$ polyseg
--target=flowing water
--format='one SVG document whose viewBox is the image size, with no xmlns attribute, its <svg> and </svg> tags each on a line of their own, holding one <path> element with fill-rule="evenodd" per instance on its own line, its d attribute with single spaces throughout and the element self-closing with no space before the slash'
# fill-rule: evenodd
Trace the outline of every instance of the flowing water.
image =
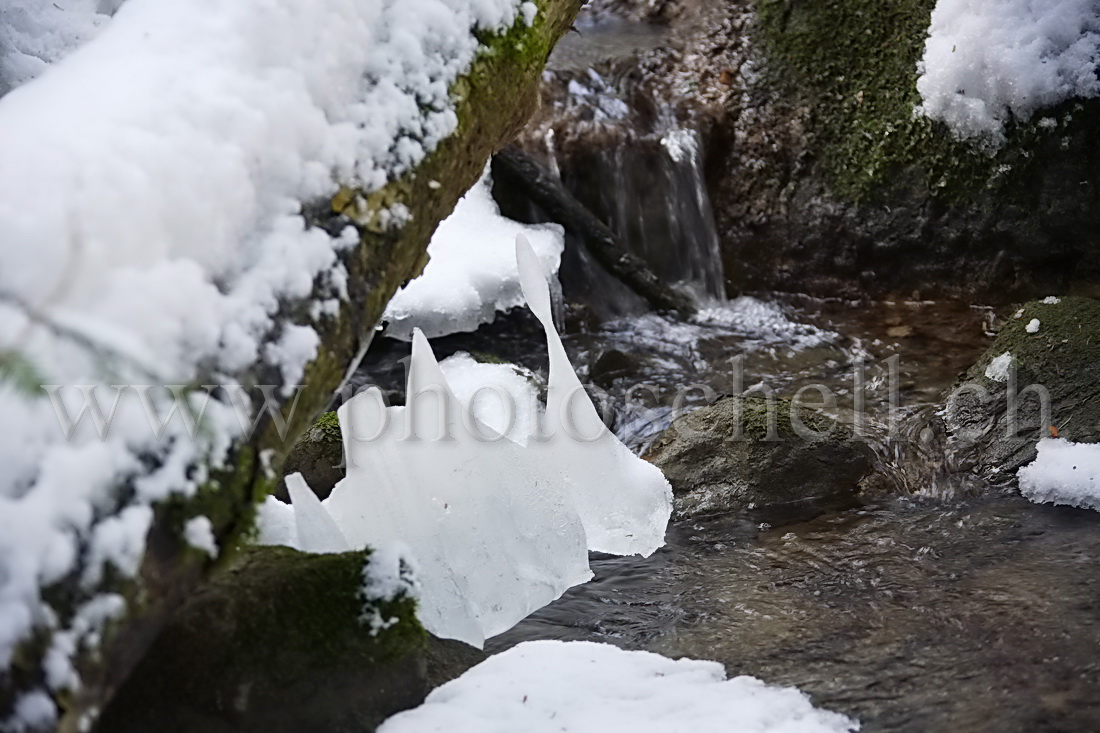
<svg viewBox="0 0 1100 733">
<path fill-rule="evenodd" d="M 799 686 L 819 704 L 860 718 L 864 731 L 1029 731 L 1100 730 L 1100 513 L 1032 504 L 1007 491 L 979 493 L 898 485 L 896 491 L 862 505 L 791 524 L 761 525 L 759 516 L 727 515 L 670 525 L 667 546 L 649 558 L 593 557 L 594 578 L 488 644 L 492 653 L 529 639 L 593 640 L 665 654 L 719 660 L 734 674 L 751 674 L 772 683 Z M 565 342 L 579 371 L 595 378 L 621 409 L 630 385 L 647 382 L 664 388 L 662 425 L 670 418 L 669 395 L 687 383 L 730 392 L 730 356 L 745 357 L 745 385 L 764 379 L 786 394 L 811 381 L 850 395 L 856 365 L 865 365 L 869 409 L 888 407 L 890 378 L 898 381 L 903 413 L 919 423 L 927 407 L 985 348 L 994 316 L 992 310 L 950 303 L 820 301 L 789 297 L 735 300 L 690 322 L 650 314 L 589 327 L 574 321 Z M 440 355 L 463 349 L 519 362 L 537 371 L 546 368 L 540 334 L 520 313 L 475 333 L 437 340 Z M 650 433 L 638 429 L 636 410 L 619 410 L 615 418 L 620 433 L 639 447 Z M 395 360 L 405 347 L 392 344 L 373 356 L 371 374 L 400 369 Z M 890 374 L 889 357 L 897 355 L 895 375 Z M 898 443 L 915 432 L 902 429 Z"/>
<path fill-rule="evenodd" d="M 916 495 L 901 488 L 866 504 L 792 524 L 769 526 L 750 516 L 721 516 L 672 524 L 667 546 L 650 558 L 593 557 L 596 578 L 489 643 L 493 653 L 530 639 L 596 640 L 667 655 L 719 660 L 734 674 L 752 674 L 772 683 L 799 686 L 818 704 L 859 717 L 866 731 L 1021 731 L 1100 730 L 1100 513 L 1032 504 L 1009 492 L 992 491 L 959 499 L 945 486 Z M 921 404 L 931 401 L 986 347 L 990 310 L 938 303 L 849 303 L 789 300 L 771 307 L 791 318 L 782 330 L 774 318 L 741 323 L 739 327 L 669 322 L 658 329 L 651 316 L 570 337 L 575 362 L 590 370 L 594 356 L 615 348 L 646 354 L 630 378 L 721 383 L 728 375 L 728 355 L 745 354 L 751 379 L 764 377 L 787 391 L 809 380 L 843 390 L 858 362 L 881 365 L 892 355 L 899 355 L 897 376 L 910 420 L 922 418 Z M 869 369 L 870 381 L 889 379 L 889 368 Z M 612 391 L 629 380 L 625 370 L 608 383 Z M 889 402 L 869 391 L 871 405 Z"/>
</svg>

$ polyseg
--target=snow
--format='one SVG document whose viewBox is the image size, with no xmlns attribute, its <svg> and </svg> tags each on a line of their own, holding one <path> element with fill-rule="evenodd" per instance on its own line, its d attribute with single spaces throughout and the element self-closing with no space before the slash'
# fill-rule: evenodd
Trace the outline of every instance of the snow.
<svg viewBox="0 0 1100 733">
<path fill-rule="evenodd" d="M 430 259 L 422 274 L 399 291 L 389 303 L 385 315 L 386 335 L 409 341 L 414 328 L 420 328 L 428 338 L 476 330 L 478 326 L 493 321 L 497 312 L 506 311 L 524 303 L 512 244 L 517 234 L 524 233 L 535 248 L 545 276 L 556 276 L 564 246 L 564 229 L 556 224 L 525 225 L 503 217 L 491 194 L 491 180 L 488 172 L 461 200 L 452 214 L 439 225 L 430 242 L 428 252 Z"/>
<path fill-rule="evenodd" d="M 1012 356 L 1010 352 L 1006 352 L 992 360 L 985 370 L 985 377 L 993 381 L 1004 383 L 1008 380 L 1009 374 L 1013 361 Z"/>
<path fill-rule="evenodd" d="M 8 84 L 27 82 L 0 98 L 0 354 L 17 352 L 58 388 L 51 399 L 32 398 L 0 382 L 0 460 L 6 469 L 0 479 L 0 677 L 19 642 L 38 630 L 62 638 L 78 620 L 61 617 L 43 600 L 40 589 L 80 571 L 89 603 L 97 599 L 95 586 L 108 566 L 127 576 L 139 568 L 152 505 L 168 496 L 190 496 L 243 432 L 258 401 L 211 398 L 195 435 L 178 416 L 157 436 L 150 408 L 165 416 L 176 403 L 169 391 L 112 390 L 111 385 L 234 383 L 247 370 L 269 371 L 294 384 L 318 346 L 313 322 L 283 320 L 307 297 L 328 303 L 315 314 L 326 318 L 346 295 L 346 273 L 337 256 L 357 240 L 353 229 L 335 237 L 306 227 L 300 203 L 327 199 L 345 182 L 372 191 L 413 166 L 457 127 L 449 89 L 479 51 L 474 31 L 502 29 L 518 20 L 517 0 L 188 0 L 130 0 L 106 23 L 118 2 L 7 0 L 0 11 L 0 74 Z M 91 410 L 66 437 L 56 408 L 77 416 L 90 393 L 77 385 L 98 385 L 103 416 Z"/>
<path fill-rule="evenodd" d="M 367 604 L 367 608 L 362 619 L 369 627 L 371 635 L 375 636 L 399 622 L 399 618 L 393 617 L 383 618 L 378 603 L 401 597 L 420 598 L 420 587 L 412 561 L 408 558 L 407 551 L 399 544 L 374 549 L 364 567 L 362 595 Z"/>
<path fill-rule="evenodd" d="M 1058 438 L 1046 438 L 1039 441 L 1037 460 L 1018 470 L 1018 478 L 1022 495 L 1037 503 L 1051 503 L 1100 510 L 1100 444 L 1082 444 Z"/>
<path fill-rule="evenodd" d="M 520 12 L 524 22 L 529 27 L 533 25 L 538 14 L 538 6 L 533 2 L 528 1 L 522 3 L 520 7 Z"/>
<path fill-rule="evenodd" d="M 916 85 L 923 102 L 917 110 L 931 118 L 945 122 L 959 137 L 984 139 L 997 145 L 1004 141 L 1004 125 L 1011 120 L 1027 121 L 1035 112 L 1074 97 L 1090 98 L 1100 95 L 1100 7 L 1092 0 L 938 0 L 934 10 Z"/>
<path fill-rule="evenodd" d="M 270 499 L 259 512 L 260 538 L 315 552 L 403 546 L 420 582 L 418 616 L 427 630 L 440 637 L 458 639 L 477 647 L 591 577 L 587 551 L 649 555 L 662 545 L 671 509 L 671 488 L 659 469 L 635 456 L 603 425 L 569 361 L 551 319 L 549 289 L 541 263 L 521 234 L 514 247 L 523 294 L 544 328 L 551 360 L 546 409 L 540 409 L 537 391 L 527 376 L 508 365 L 479 364 L 463 353 L 448 360 L 445 369 L 437 363 L 424 333 L 414 330 L 405 407 L 387 407 L 377 387 L 359 393 L 338 409 L 348 474 L 321 503 L 297 473 L 287 478 L 297 529 L 290 528 L 286 509 Z"/>
<path fill-rule="evenodd" d="M 121 2 L 109 2 L 105 0 L 67 0 L 63 6 L 50 0 L 5 0 L 4 7 L 0 7 L 0 96 L 40 75 L 50 65 L 96 36 Z"/>
<path fill-rule="evenodd" d="M 514 442 L 526 446 L 529 437 L 537 432 L 543 413 L 537 390 L 535 374 L 515 365 L 480 363 L 468 354 L 460 352 L 443 361 L 440 365 L 448 384 L 455 396 L 479 421 L 499 435 L 505 435 Z"/>
<path fill-rule="evenodd" d="M 606 733 L 614 730 L 635 733 L 842 733 L 859 729 L 858 723 L 839 714 L 814 708 L 808 697 L 796 689 L 771 686 L 747 675 L 728 679 L 720 663 L 687 659 L 673 660 L 644 651 L 626 651 L 610 645 L 588 642 L 535 641 L 524 643 L 492 657 L 432 692 L 420 707 L 393 716 L 381 725 L 378 733 L 424 733 L 440 731 L 451 733 Z"/>
<path fill-rule="evenodd" d="M 187 521 L 184 528 L 184 538 L 190 546 L 206 553 L 211 559 L 215 559 L 219 556 L 219 552 L 212 524 L 208 517 L 200 515 L 192 518 Z"/>
<path fill-rule="evenodd" d="M 1041 324 L 1039 319 L 1031 319 L 1025 326 L 1025 331 L 1029 334 L 1034 334 L 1038 332 Z"/>
</svg>

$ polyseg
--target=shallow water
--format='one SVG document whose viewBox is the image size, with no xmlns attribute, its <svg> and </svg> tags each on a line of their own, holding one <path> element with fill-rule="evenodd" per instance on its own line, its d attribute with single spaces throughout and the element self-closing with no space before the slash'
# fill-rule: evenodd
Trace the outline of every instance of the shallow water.
<svg viewBox="0 0 1100 733">
<path fill-rule="evenodd" d="M 1100 719 L 1100 515 L 1086 511 L 1033 505 L 1016 496 L 996 496 L 956 503 L 899 498 L 774 529 L 757 527 L 745 518 L 728 517 L 682 523 L 670 527 L 667 546 L 650 558 L 601 559 L 592 563 L 598 577 L 489 643 L 493 653 L 528 639 L 587 639 L 665 654 L 718 660 L 733 674 L 751 674 L 772 683 L 798 686 L 820 705 L 860 718 L 864 731 L 994 730 L 1099 730 Z"/>
</svg>

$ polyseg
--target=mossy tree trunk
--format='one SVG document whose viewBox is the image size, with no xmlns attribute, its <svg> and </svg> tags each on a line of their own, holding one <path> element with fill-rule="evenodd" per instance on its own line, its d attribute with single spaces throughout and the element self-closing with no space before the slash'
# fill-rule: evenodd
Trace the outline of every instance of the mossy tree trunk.
<svg viewBox="0 0 1100 733">
<path fill-rule="evenodd" d="M 282 405 L 288 429 L 282 430 L 268 417 L 248 441 L 234 447 L 227 469 L 216 470 L 194 498 L 173 500 L 158 506 L 141 570 L 136 580 L 121 582 L 116 579 L 92 590 L 81 586 L 78 573 L 43 592 L 64 625 L 82 601 L 104 591 L 121 593 L 129 603 L 126 615 L 108 629 L 97 648 L 85 651 L 76 662 L 83 684 L 73 695 L 58 700 L 63 716 L 59 730 L 77 731 L 90 712 L 102 710 L 149 650 L 172 615 L 213 571 L 230 566 L 252 529 L 255 503 L 270 492 L 289 449 L 330 403 L 346 374 L 355 367 L 369 344 L 389 300 L 398 288 L 420 273 L 427 261 L 426 247 L 437 224 L 451 212 L 460 197 L 478 180 L 489 157 L 518 133 L 535 107 L 540 75 L 551 49 L 575 18 L 582 0 L 537 0 L 539 11 L 530 27 L 520 19 L 508 32 L 481 37 L 483 48 L 469 70 L 451 89 L 460 124 L 418 167 L 373 193 L 344 187 L 332 201 L 304 203 L 310 223 L 337 232 L 352 224 L 360 233 L 359 245 L 342 255 L 348 272 L 348 295 L 338 316 L 317 324 L 310 317 L 312 299 L 283 304 L 280 323 L 309 323 L 318 329 L 322 341 L 317 357 L 308 367 L 296 401 Z M 45 635 L 20 647 L 7 676 L 0 676 L 0 720 L 22 690 L 40 688 L 44 679 L 43 658 L 51 640 Z M 188 519 L 201 514 L 210 518 L 222 555 L 216 563 L 184 542 L 181 530 Z M 396 228 L 384 227 L 380 212 L 397 204 L 409 209 L 408 223 Z M 243 385 L 280 384 L 282 378 L 262 367 L 240 378 Z"/>
</svg>

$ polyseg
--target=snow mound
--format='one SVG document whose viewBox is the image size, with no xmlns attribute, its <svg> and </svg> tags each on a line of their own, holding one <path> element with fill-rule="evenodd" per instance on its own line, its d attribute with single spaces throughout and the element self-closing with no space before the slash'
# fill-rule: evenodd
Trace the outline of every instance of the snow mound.
<svg viewBox="0 0 1100 733">
<path fill-rule="evenodd" d="M 1026 121 L 1037 111 L 1073 97 L 1096 97 L 1100 92 L 1100 7 L 1092 0 L 939 0 L 933 11 L 917 85 L 923 102 L 917 111 L 945 123 L 961 138 L 983 138 L 996 144 L 1004 141 L 1003 126 L 1011 119 Z"/>
<path fill-rule="evenodd" d="M 492 322 L 497 312 L 506 311 L 524 302 L 512 243 L 517 234 L 524 234 L 535 250 L 544 275 L 556 276 L 564 246 L 564 229 L 556 224 L 525 225 L 503 217 L 491 194 L 491 179 L 487 173 L 460 201 L 453 213 L 439 225 L 428 247 L 429 261 L 422 274 L 410 282 L 392 298 L 385 313 L 386 335 L 409 341 L 414 328 L 420 328 L 428 338 L 476 330 L 480 325 Z"/>
<path fill-rule="evenodd" d="M 1017 474 L 1022 494 L 1031 501 L 1038 503 L 1048 503 L 1100 510 L 1100 444 L 1079 444 L 1064 439 L 1046 438 L 1039 441 L 1037 458 L 1034 462 L 1021 468 Z"/>
<path fill-rule="evenodd" d="M 1007 382 L 1010 374 L 1013 363 L 1013 358 L 1010 352 L 1006 352 L 991 360 L 984 373 L 985 377 L 993 381 L 1002 383 Z"/>
<path fill-rule="evenodd" d="M 537 433 L 543 413 L 535 381 L 536 375 L 516 365 L 481 363 L 468 354 L 460 352 L 444 360 L 440 365 L 447 382 L 457 399 L 482 423 L 496 432 L 522 445 L 526 445 L 530 436 Z"/>
<path fill-rule="evenodd" d="M 723 666 L 716 662 L 686 659 L 672 660 L 649 652 L 621 650 L 611 645 L 587 642 L 532 641 L 501 652 L 432 692 L 421 707 L 394 715 L 379 728 L 379 733 L 426 733 L 437 730 L 452 733 L 607 733 L 615 730 L 633 733 L 840 733 L 857 730 L 859 724 L 839 714 L 814 708 L 808 697 L 796 689 L 770 686 L 755 678 L 742 675 L 728 680 Z"/>
</svg>

